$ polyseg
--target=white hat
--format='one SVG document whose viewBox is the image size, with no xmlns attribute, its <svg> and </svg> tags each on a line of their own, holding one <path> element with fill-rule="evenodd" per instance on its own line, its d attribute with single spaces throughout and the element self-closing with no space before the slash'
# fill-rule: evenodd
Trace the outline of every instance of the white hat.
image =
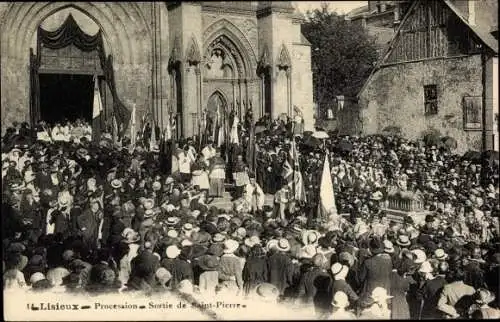
<svg viewBox="0 0 500 322">
<path fill-rule="evenodd" d="M 120 189 L 122 187 L 122 183 L 121 181 L 117 179 L 113 179 L 111 182 L 111 184 L 112 188 L 116 189 Z"/>
<path fill-rule="evenodd" d="M 377 287 L 372 291 L 371 296 L 371 298 L 376 302 L 380 302 L 391 298 L 394 296 L 389 296 L 386 289 L 382 287 Z"/>
<path fill-rule="evenodd" d="M 313 245 L 307 245 L 301 249 L 300 256 L 301 258 L 310 259 L 314 257 L 315 254 L 316 256 L 317 251 L 315 246 Z"/>
<path fill-rule="evenodd" d="M 448 255 L 443 249 L 439 248 L 440 249 L 436 249 L 434 253 L 435 258 L 439 260 L 444 260 L 448 258 Z"/>
<path fill-rule="evenodd" d="M 176 245 L 172 245 L 168 247 L 167 246 L 166 253 L 167 257 L 171 259 L 175 259 L 176 257 L 180 255 L 181 251 Z"/>
<path fill-rule="evenodd" d="M 193 229 L 193 225 L 190 223 L 185 223 L 182 228 L 185 231 L 191 231 Z"/>
<path fill-rule="evenodd" d="M 424 261 L 421 265 L 420 269 L 419 267 L 419 272 L 424 273 L 431 273 L 433 272 L 433 268 L 431 263 L 428 261 Z"/>
<path fill-rule="evenodd" d="M 257 236 L 251 236 L 250 238 L 246 238 L 244 242 L 246 246 L 250 247 L 250 248 L 261 243 L 260 238 Z M 245 233 L 246 235 L 246 231 L 245 229 Z"/>
<path fill-rule="evenodd" d="M 193 210 L 191 213 L 194 218 L 195 216 L 195 218 L 199 216 L 201 212 L 199 211 L 201 210 Z"/>
<path fill-rule="evenodd" d="M 182 239 L 181 246 L 185 247 L 186 246 L 192 246 L 193 244 L 190 240 L 186 239 L 184 239 L 183 241 Z"/>
<path fill-rule="evenodd" d="M 231 254 L 235 252 L 238 248 L 239 247 L 239 243 L 236 241 L 231 239 L 224 241 L 224 253 L 227 254 Z"/>
<path fill-rule="evenodd" d="M 333 297 L 332 305 L 336 307 L 345 308 L 349 306 L 349 301 L 348 297 L 344 292 L 340 291 L 339 291 L 335 293 Z"/>
<path fill-rule="evenodd" d="M 30 279 L 30 283 L 33 284 L 37 283 L 37 282 L 45 279 L 45 277 L 43 273 L 39 272 L 35 272 L 35 273 L 31 275 Z"/>
<path fill-rule="evenodd" d="M 392 242 L 388 240 L 384 240 L 384 252 L 389 253 L 393 253 L 394 251 L 393 243 Z"/>
<path fill-rule="evenodd" d="M 161 189 L 161 183 L 157 181 L 155 182 L 154 182 L 152 186 L 153 190 L 157 191 Z"/>
<path fill-rule="evenodd" d="M 178 236 L 178 232 L 176 230 L 172 229 L 170 229 L 169 231 L 168 229 L 167 235 L 168 237 L 173 238 L 177 238 Z"/>
<path fill-rule="evenodd" d="M 277 250 L 285 252 L 290 250 L 290 245 L 288 240 L 284 238 L 281 238 L 278 242 L 276 246 Z"/>
<path fill-rule="evenodd" d="M 341 265 L 343 264 L 337 262 L 333 264 L 330 269 L 332 273 L 334 276 L 344 272 L 349 269 L 348 268 L 346 265 Z"/>
<path fill-rule="evenodd" d="M 427 260 L 427 257 L 424 251 L 420 249 L 415 249 L 411 251 L 413 253 L 415 260 L 414 258 L 414 263 L 417 264 L 421 264 Z"/>
</svg>

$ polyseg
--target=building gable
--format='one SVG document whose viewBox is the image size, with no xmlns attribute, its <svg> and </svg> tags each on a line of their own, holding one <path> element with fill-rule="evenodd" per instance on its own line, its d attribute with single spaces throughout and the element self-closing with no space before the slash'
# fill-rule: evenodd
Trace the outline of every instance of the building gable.
<svg viewBox="0 0 500 322">
<path fill-rule="evenodd" d="M 442 1 L 435 1 L 431 2 L 421 1 L 417 1 L 412 7 L 403 21 L 394 38 L 391 48 L 382 63 L 382 65 L 400 63 L 425 59 L 449 57 L 479 53 L 480 46 L 481 42 L 473 31 Z"/>
</svg>

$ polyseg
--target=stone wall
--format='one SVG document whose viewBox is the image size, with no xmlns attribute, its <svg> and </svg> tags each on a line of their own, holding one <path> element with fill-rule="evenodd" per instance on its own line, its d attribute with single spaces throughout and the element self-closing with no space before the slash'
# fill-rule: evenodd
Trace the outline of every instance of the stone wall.
<svg viewBox="0 0 500 322">
<path fill-rule="evenodd" d="M 359 102 L 361 107 L 360 116 L 364 134 L 371 134 L 378 133 L 388 126 L 396 126 L 401 127 L 403 135 L 410 139 L 418 139 L 426 129 L 434 128 L 440 131 L 442 135 L 451 136 L 457 140 L 459 149 L 457 152 L 464 152 L 470 149 L 480 150 L 482 146 L 482 131 L 464 131 L 462 102 L 463 96 L 481 96 L 483 91 L 481 58 L 478 54 L 474 56 L 441 60 L 433 60 L 383 67 L 375 73 L 360 95 Z M 424 113 L 424 100 L 423 85 L 437 84 L 439 114 L 427 116 Z"/>
</svg>

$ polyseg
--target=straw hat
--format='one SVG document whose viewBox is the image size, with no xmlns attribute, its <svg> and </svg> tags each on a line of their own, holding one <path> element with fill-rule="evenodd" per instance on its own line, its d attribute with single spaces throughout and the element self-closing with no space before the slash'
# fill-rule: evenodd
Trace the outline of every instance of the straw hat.
<svg viewBox="0 0 500 322">
<path fill-rule="evenodd" d="M 118 179 L 114 179 L 111 181 L 111 185 L 113 189 L 120 189 L 122 186 L 122 182 Z"/>
<path fill-rule="evenodd" d="M 272 239 L 267 242 L 266 247 L 267 251 L 269 251 L 274 248 L 277 248 L 278 242 L 278 240 L 276 239 Z"/>
<path fill-rule="evenodd" d="M 180 220 L 180 218 L 176 217 L 168 217 L 166 221 L 167 225 L 170 226 L 174 226 L 178 224 Z"/>
<path fill-rule="evenodd" d="M 155 214 L 154 210 L 152 209 L 146 209 L 144 213 L 144 218 L 150 218 L 154 216 Z"/>
<path fill-rule="evenodd" d="M 42 280 L 44 280 L 46 279 L 43 273 L 39 272 L 35 272 L 35 273 L 31 275 L 30 279 L 30 283 L 33 284 L 34 284 Z"/>
<path fill-rule="evenodd" d="M 180 255 L 181 251 L 176 245 L 172 245 L 168 247 L 167 246 L 166 253 L 167 257 L 171 259 L 175 259 L 176 258 Z"/>
<path fill-rule="evenodd" d="M 224 241 L 224 253 L 227 254 L 231 254 L 235 252 L 238 248 L 239 247 L 239 243 L 236 241 L 231 239 Z"/>
<path fill-rule="evenodd" d="M 392 242 L 388 240 L 384 240 L 384 252 L 391 254 L 394 253 L 395 249 L 394 251 L 393 243 Z"/>
<path fill-rule="evenodd" d="M 289 251 L 290 249 L 290 245 L 288 240 L 284 238 L 281 238 L 278 242 L 276 246 L 277 250 L 284 252 Z"/>
<path fill-rule="evenodd" d="M 184 239 L 183 241 L 182 239 L 181 245 L 182 247 L 191 246 L 193 245 L 193 242 L 188 239 Z"/>
<path fill-rule="evenodd" d="M 166 268 L 162 267 L 161 267 L 156 271 L 155 275 L 158 280 L 164 285 L 166 283 L 171 280 L 172 275 Z"/>
<path fill-rule="evenodd" d="M 300 252 L 300 258 L 310 259 L 314 257 L 314 256 L 317 252 L 316 247 L 313 245 L 308 245 L 304 247 L 303 247 Z"/>
<path fill-rule="evenodd" d="M 334 294 L 332 304 L 334 307 L 345 308 L 349 306 L 349 301 L 348 297 L 344 292 L 340 291 L 339 291 Z"/>
<path fill-rule="evenodd" d="M 212 241 L 215 242 L 223 242 L 227 239 L 226 238 L 223 234 L 217 233 L 213 236 Z"/>
<path fill-rule="evenodd" d="M 475 295 L 475 298 L 477 303 L 482 305 L 491 303 L 495 298 L 495 295 L 487 289 L 481 288 L 479 289 L 478 289 Z"/>
<path fill-rule="evenodd" d="M 260 244 L 260 238 L 257 236 L 253 236 L 249 238 L 247 238 L 245 239 L 244 244 L 249 247 L 251 248 L 252 247 L 255 245 Z M 246 230 L 245 233 L 246 235 Z"/>
<path fill-rule="evenodd" d="M 304 245 L 307 245 L 317 243 L 317 242 L 320 237 L 320 233 L 314 230 L 307 230 L 302 233 L 302 241 Z"/>
<path fill-rule="evenodd" d="M 431 273 L 433 272 L 433 268 L 432 264 L 428 261 L 424 261 L 421 265 L 420 269 L 419 267 L 419 272 L 424 273 Z"/>
<path fill-rule="evenodd" d="M 159 191 L 161 188 L 161 183 L 157 181 L 153 183 L 152 187 L 154 191 Z"/>
<path fill-rule="evenodd" d="M 414 263 L 416 264 L 420 264 L 424 263 L 427 259 L 427 257 L 424 251 L 420 249 L 415 249 L 410 252 L 414 255 Z"/>
<path fill-rule="evenodd" d="M 268 283 L 262 283 L 257 286 L 255 290 L 256 290 L 256 294 L 263 300 L 275 300 L 280 296 L 279 291 L 277 287 L 272 284 Z"/>
<path fill-rule="evenodd" d="M 333 275 L 335 276 L 341 273 L 345 273 L 346 270 L 348 270 L 348 267 L 337 262 L 332 265 L 330 269 Z"/>
<path fill-rule="evenodd" d="M 399 246 L 406 247 L 411 245 L 411 242 L 408 236 L 406 235 L 399 235 L 397 240 L 396 242 Z"/>
<path fill-rule="evenodd" d="M 436 249 L 434 253 L 435 258 L 439 260 L 446 260 L 448 257 L 448 255 L 443 249 L 439 248 L 440 249 Z"/>
<path fill-rule="evenodd" d="M 394 296 L 389 296 L 386 289 L 381 287 L 376 287 L 372 292 L 370 297 L 376 302 L 380 302 L 384 301 L 393 297 Z"/>
<path fill-rule="evenodd" d="M 139 233 L 138 233 L 133 230 L 130 231 L 126 233 L 124 242 L 128 244 L 134 243 L 140 240 L 140 236 Z"/>
</svg>

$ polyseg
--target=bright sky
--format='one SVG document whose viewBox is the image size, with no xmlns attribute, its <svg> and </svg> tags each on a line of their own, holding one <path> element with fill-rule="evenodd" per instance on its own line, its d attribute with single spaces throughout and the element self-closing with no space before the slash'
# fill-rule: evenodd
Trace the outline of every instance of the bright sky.
<svg viewBox="0 0 500 322">
<path fill-rule="evenodd" d="M 336 12 L 340 14 L 345 14 L 353 9 L 361 7 L 367 5 L 367 1 L 294 1 L 295 5 L 298 6 L 299 10 L 304 13 L 308 10 L 320 9 L 323 2 L 329 3 L 329 9 Z"/>
</svg>

